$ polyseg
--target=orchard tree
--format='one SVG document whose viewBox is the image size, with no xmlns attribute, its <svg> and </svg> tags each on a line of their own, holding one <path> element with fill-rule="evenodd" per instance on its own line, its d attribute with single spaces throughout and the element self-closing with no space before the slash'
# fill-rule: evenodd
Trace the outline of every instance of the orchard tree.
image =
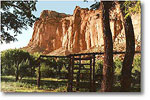
<svg viewBox="0 0 150 100">
<path fill-rule="evenodd" d="M 34 58 L 27 52 L 22 50 L 16 49 L 12 49 L 8 50 L 2 51 L 1 56 L 1 63 L 2 71 L 2 75 L 14 75 L 16 78 L 16 82 L 19 78 L 20 76 L 21 78 L 25 76 L 30 74 L 30 77 L 32 73 L 31 72 L 33 67 L 34 69 L 35 63 Z"/>
<path fill-rule="evenodd" d="M 27 29 L 29 25 L 31 28 L 34 22 L 35 22 L 36 18 L 32 13 L 34 12 L 32 11 L 36 11 L 36 1 L 28 0 L 29 1 L 25 0 L 16 1 L 11 0 L 9 1 L 1 1 L 1 11 L 0 9 L 1 15 L 1 35 L 0 33 L 1 38 L 0 40 L 2 44 L 4 42 L 9 43 L 9 42 L 17 40 L 16 36 L 19 34 L 21 34 L 22 29 Z"/>
</svg>

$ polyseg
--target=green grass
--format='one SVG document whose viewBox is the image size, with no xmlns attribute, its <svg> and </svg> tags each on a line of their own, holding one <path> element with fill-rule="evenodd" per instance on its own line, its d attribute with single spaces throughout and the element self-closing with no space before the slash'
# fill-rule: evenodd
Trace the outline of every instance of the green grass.
<svg viewBox="0 0 150 100">
<path fill-rule="evenodd" d="M 15 81 L 15 77 L 11 76 L 2 76 L 1 79 L 2 82 L 1 83 L 2 89 L 1 87 L 2 92 L 67 92 L 67 79 L 63 79 L 49 78 L 45 78 L 41 79 L 41 84 L 40 88 L 37 88 L 36 82 L 36 78 L 25 78 L 20 81 L 16 82 Z M 80 90 L 80 92 L 88 92 L 89 90 L 90 83 L 85 81 L 83 81 L 80 83 L 80 87 L 83 87 Z M 74 85 L 76 85 L 75 79 L 74 81 Z M 96 87 L 99 87 L 98 83 L 97 85 L 96 83 Z M 77 89 L 73 88 L 74 91 L 77 91 L 75 90 Z"/>
<path fill-rule="evenodd" d="M 36 78 L 25 78 L 20 81 L 16 82 L 15 81 L 15 77 L 11 76 L 2 76 L 1 79 L 1 88 L 2 92 L 65 92 L 67 89 L 67 80 L 58 79 L 46 78 L 41 79 L 41 86 L 38 90 L 36 83 Z"/>
</svg>

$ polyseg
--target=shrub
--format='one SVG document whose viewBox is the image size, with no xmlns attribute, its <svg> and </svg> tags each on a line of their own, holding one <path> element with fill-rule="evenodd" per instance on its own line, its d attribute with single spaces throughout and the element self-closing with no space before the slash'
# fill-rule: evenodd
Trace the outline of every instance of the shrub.
<svg viewBox="0 0 150 100">
<path fill-rule="evenodd" d="M 136 55 L 134 61 L 133 62 L 132 75 L 132 81 L 133 85 L 136 84 L 140 84 L 141 78 L 141 56 L 140 55 Z"/>
<path fill-rule="evenodd" d="M 23 60 L 19 65 L 19 71 L 20 75 L 19 73 L 21 79 L 24 77 L 31 76 L 31 71 L 32 73 L 30 66 L 30 62 L 27 58 L 27 60 Z"/>
<path fill-rule="evenodd" d="M 114 60 L 114 75 L 116 76 L 120 76 L 121 74 L 122 67 L 122 63 L 121 59 L 117 58 Z"/>
<path fill-rule="evenodd" d="M 58 59 L 50 58 L 44 58 L 44 57 L 40 59 L 40 63 L 41 69 L 40 68 L 41 73 L 41 77 L 45 77 L 49 78 L 47 77 L 61 78 L 62 77 L 63 78 L 67 76 L 67 67 L 66 63 L 69 63 L 67 62 L 68 60 L 62 58 Z M 38 74 L 38 68 L 36 68 L 36 74 Z"/>
</svg>

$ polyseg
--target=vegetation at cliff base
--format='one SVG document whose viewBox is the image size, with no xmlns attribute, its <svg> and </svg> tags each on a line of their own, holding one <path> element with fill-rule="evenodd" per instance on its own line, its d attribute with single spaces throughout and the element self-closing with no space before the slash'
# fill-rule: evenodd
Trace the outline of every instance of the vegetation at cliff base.
<svg viewBox="0 0 150 100">
<path fill-rule="evenodd" d="M 63 65 L 64 59 L 60 59 L 60 61 L 53 59 L 43 59 L 43 63 L 41 65 L 41 74 L 42 72 L 41 84 L 40 88 L 37 88 L 37 70 L 36 61 L 38 57 L 39 57 L 37 53 L 33 54 L 29 54 L 28 52 L 22 50 L 16 49 L 11 49 L 2 52 L 2 72 L 1 81 L 2 91 L 5 92 L 67 92 L 67 85 L 68 81 L 67 76 L 67 67 Z M 140 83 L 141 63 L 141 56 L 138 54 L 137 56 L 136 54 L 133 62 L 132 75 L 132 87 L 130 91 L 140 91 Z M 122 65 L 122 61 L 120 58 L 116 57 L 114 60 L 114 76 L 115 74 L 114 80 L 113 91 L 115 92 L 120 91 L 120 86 L 121 88 L 120 82 Z M 96 74 L 96 82 L 97 92 L 101 88 L 99 84 L 101 84 L 102 79 L 102 75 L 103 61 L 97 59 L 96 62 Z M 82 82 L 81 86 L 85 87 L 89 87 L 89 83 L 85 82 L 88 80 L 88 76 L 84 77 L 85 76 L 81 77 L 83 79 Z M 18 71 L 19 75 L 18 76 L 18 80 L 16 80 L 16 75 L 17 67 L 18 65 Z M 88 90 L 86 89 L 80 89 L 80 91 L 84 92 L 88 92 Z M 84 71 L 81 73 L 85 73 L 84 76 L 88 72 Z M 61 66 L 60 69 L 56 66 Z M 86 66 L 87 69 L 90 66 Z M 48 62 L 50 63 L 52 64 L 48 64 Z"/>
</svg>

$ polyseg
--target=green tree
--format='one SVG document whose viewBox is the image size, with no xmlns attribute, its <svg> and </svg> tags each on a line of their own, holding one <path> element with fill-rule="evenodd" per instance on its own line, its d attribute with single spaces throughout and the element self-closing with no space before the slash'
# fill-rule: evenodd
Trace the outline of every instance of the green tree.
<svg viewBox="0 0 150 100">
<path fill-rule="evenodd" d="M 24 76 L 25 77 L 31 76 L 31 72 L 32 70 L 30 66 L 30 62 L 27 58 L 26 60 L 24 60 L 18 65 L 19 69 L 19 75 L 21 80 Z"/>
<path fill-rule="evenodd" d="M 1 15 L 1 35 L 0 33 L 1 39 L 1 43 L 5 42 L 8 43 L 12 41 L 18 40 L 17 39 L 16 37 L 17 35 L 22 33 L 21 30 L 23 29 L 27 29 L 29 25 L 31 28 L 33 24 L 36 19 L 36 17 L 31 13 L 34 11 L 36 11 L 36 2 L 34 1 L 24 1 L 26 0 L 16 1 L 11 0 L 9 1 L 1 1 L 1 11 L 0 9 Z"/>
<path fill-rule="evenodd" d="M 15 50 L 9 49 L 11 50 L 2 51 L 1 56 L 1 61 L 2 71 L 2 75 L 15 75 L 16 77 L 16 82 L 19 78 L 20 75 L 21 77 L 25 76 L 25 74 L 29 75 L 28 71 L 29 72 L 31 72 L 32 68 L 33 66 L 34 68 L 34 60 L 31 55 L 27 52 L 23 51 L 24 50 L 14 49 Z"/>
</svg>

